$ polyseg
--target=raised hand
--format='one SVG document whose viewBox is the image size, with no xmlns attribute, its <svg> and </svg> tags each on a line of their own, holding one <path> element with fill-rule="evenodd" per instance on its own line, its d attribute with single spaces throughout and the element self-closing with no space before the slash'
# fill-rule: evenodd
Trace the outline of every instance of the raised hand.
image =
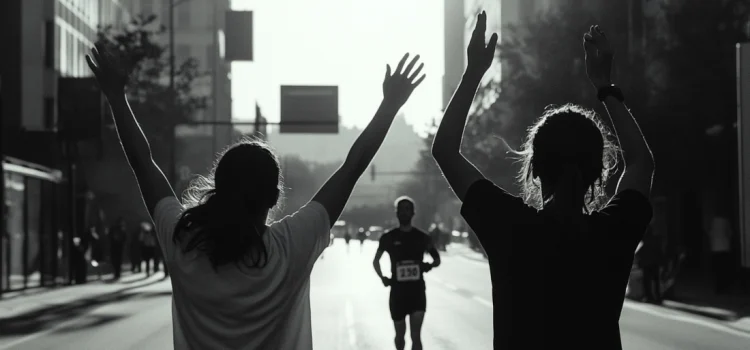
<svg viewBox="0 0 750 350">
<path fill-rule="evenodd" d="M 396 70 L 392 73 L 390 65 L 387 65 L 386 73 L 383 84 L 384 101 L 385 100 L 399 107 L 403 106 L 414 90 L 425 78 L 425 73 L 418 77 L 424 65 L 422 62 L 412 74 L 412 70 L 420 57 L 419 55 L 414 57 L 404 70 L 404 65 L 409 56 L 408 52 L 402 58 L 398 64 Z"/>
<path fill-rule="evenodd" d="M 598 25 L 592 25 L 587 33 L 584 34 L 583 42 L 585 54 L 586 68 L 587 75 L 592 84 L 597 89 L 607 86 L 611 84 L 611 76 L 612 64 L 614 55 L 611 49 L 608 39 Z"/>
<path fill-rule="evenodd" d="M 113 96 L 124 93 L 124 89 L 128 80 L 128 73 L 123 64 L 121 57 L 118 57 L 116 53 L 99 42 L 95 47 L 91 49 L 91 55 L 86 55 L 86 61 L 96 78 L 100 87 L 106 96 Z"/>
<path fill-rule="evenodd" d="M 476 74 L 483 75 L 491 65 L 494 59 L 494 54 L 498 38 L 497 34 L 493 33 L 488 43 L 485 45 L 486 17 L 486 12 L 482 11 L 477 17 L 477 21 L 469 43 L 467 49 L 467 55 L 468 61 L 466 70 Z"/>
</svg>

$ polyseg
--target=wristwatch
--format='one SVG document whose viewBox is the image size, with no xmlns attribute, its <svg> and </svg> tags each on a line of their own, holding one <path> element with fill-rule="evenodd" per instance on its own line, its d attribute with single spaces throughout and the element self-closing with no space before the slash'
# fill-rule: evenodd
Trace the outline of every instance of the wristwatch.
<svg viewBox="0 0 750 350">
<path fill-rule="evenodd" d="M 620 103 L 624 102 L 624 96 L 621 90 L 618 86 L 612 84 L 598 89 L 597 97 L 599 101 L 603 102 L 609 96 L 616 98 Z"/>
</svg>

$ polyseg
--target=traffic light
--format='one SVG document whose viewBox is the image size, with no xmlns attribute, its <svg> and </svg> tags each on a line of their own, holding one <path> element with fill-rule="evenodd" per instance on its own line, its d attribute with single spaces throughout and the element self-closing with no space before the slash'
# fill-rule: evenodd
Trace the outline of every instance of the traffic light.
<svg viewBox="0 0 750 350">
<path fill-rule="evenodd" d="M 371 181 L 373 182 L 375 181 L 376 173 L 376 169 L 374 164 L 372 165 L 371 166 Z"/>
</svg>

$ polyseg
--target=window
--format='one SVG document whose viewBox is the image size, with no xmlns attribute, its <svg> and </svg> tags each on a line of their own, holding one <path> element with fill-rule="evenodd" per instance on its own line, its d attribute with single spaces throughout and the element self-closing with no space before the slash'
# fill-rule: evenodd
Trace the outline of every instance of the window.
<svg viewBox="0 0 750 350">
<path fill-rule="evenodd" d="M 176 7 L 177 12 L 176 25 L 180 27 L 191 27 L 191 14 L 190 10 L 189 3 L 183 3 Z"/>
<path fill-rule="evenodd" d="M 169 25 L 169 12 L 172 0 L 161 0 L 161 12 L 160 21 L 162 25 L 167 26 Z"/>
<path fill-rule="evenodd" d="M 204 65 L 208 71 L 212 71 L 215 69 L 214 65 L 214 61 L 216 54 L 214 45 L 207 45 L 206 50 L 206 56 L 205 60 Z"/>
<path fill-rule="evenodd" d="M 43 53 L 45 68 L 54 68 L 55 58 L 55 23 L 51 20 L 47 20 L 44 24 L 43 40 L 44 44 L 44 53 Z"/>
<path fill-rule="evenodd" d="M 153 0 L 141 0 L 141 7 L 140 5 L 141 14 L 148 16 L 154 14 L 154 8 Z"/>
<path fill-rule="evenodd" d="M 44 104 L 43 109 L 44 125 L 45 129 L 49 130 L 56 129 L 55 116 L 55 99 L 51 97 L 44 97 Z"/>
<path fill-rule="evenodd" d="M 55 40 L 54 44 L 55 44 L 54 52 L 55 64 L 54 68 L 58 71 L 60 71 L 61 67 L 61 52 L 60 54 L 61 47 L 64 47 L 61 42 L 62 38 L 61 34 L 62 32 L 61 27 L 60 29 L 59 25 L 55 24 Z"/>
<path fill-rule="evenodd" d="M 175 56 L 176 61 L 182 61 L 186 60 L 191 57 L 191 53 L 190 46 L 182 44 L 178 44 L 176 47 Z"/>
</svg>

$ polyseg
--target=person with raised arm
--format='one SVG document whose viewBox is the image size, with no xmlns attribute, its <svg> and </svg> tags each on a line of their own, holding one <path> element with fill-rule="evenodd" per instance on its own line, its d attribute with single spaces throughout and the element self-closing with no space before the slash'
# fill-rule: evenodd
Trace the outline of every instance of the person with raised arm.
<svg viewBox="0 0 750 350">
<path fill-rule="evenodd" d="M 408 54 L 402 58 L 394 71 L 388 65 L 383 84 L 383 100 L 373 118 L 354 143 L 343 163 L 307 204 L 291 215 L 269 224 L 268 214 L 281 196 L 280 169 L 277 157 L 268 146 L 259 141 L 241 141 L 221 153 L 210 176 L 191 183 L 183 204 L 175 195 L 171 186 L 153 159 L 149 144 L 131 111 L 125 93 L 128 76 L 114 55 L 98 44 L 86 58 L 110 104 L 119 138 L 129 164 L 135 175 L 145 204 L 155 224 L 158 239 L 170 271 L 173 294 L 172 312 L 174 349 L 312 349 L 310 295 L 310 275 L 315 262 L 329 244 L 331 228 L 340 215 L 356 183 L 380 147 L 395 116 L 425 76 L 419 76 L 423 65 L 415 69 L 419 55 L 407 63 Z"/>
<path fill-rule="evenodd" d="M 652 154 L 635 120 L 624 103 L 623 93 L 610 79 L 613 55 L 606 37 L 598 26 L 592 26 L 584 36 L 586 71 L 597 97 L 605 106 L 616 132 L 612 137 L 594 112 L 572 104 L 548 108 L 530 129 L 519 154 L 523 167 L 518 177 L 522 190 L 522 197 L 513 196 L 489 180 L 460 153 L 463 130 L 474 95 L 484 74 L 493 61 L 497 34 L 492 34 L 489 45 L 485 44 L 486 14 L 481 12 L 468 47 L 468 65 L 461 82 L 446 110 L 434 140 L 432 153 L 453 191 L 462 202 L 461 214 L 474 231 L 487 253 L 493 289 L 494 349 L 540 349 L 565 348 L 588 349 L 621 349 L 619 320 L 635 250 L 651 219 L 652 213 L 649 197 L 654 166 Z M 619 141 L 624 161 L 622 174 L 614 196 L 608 201 L 605 192 L 606 180 L 617 159 L 615 139 Z"/>
</svg>

